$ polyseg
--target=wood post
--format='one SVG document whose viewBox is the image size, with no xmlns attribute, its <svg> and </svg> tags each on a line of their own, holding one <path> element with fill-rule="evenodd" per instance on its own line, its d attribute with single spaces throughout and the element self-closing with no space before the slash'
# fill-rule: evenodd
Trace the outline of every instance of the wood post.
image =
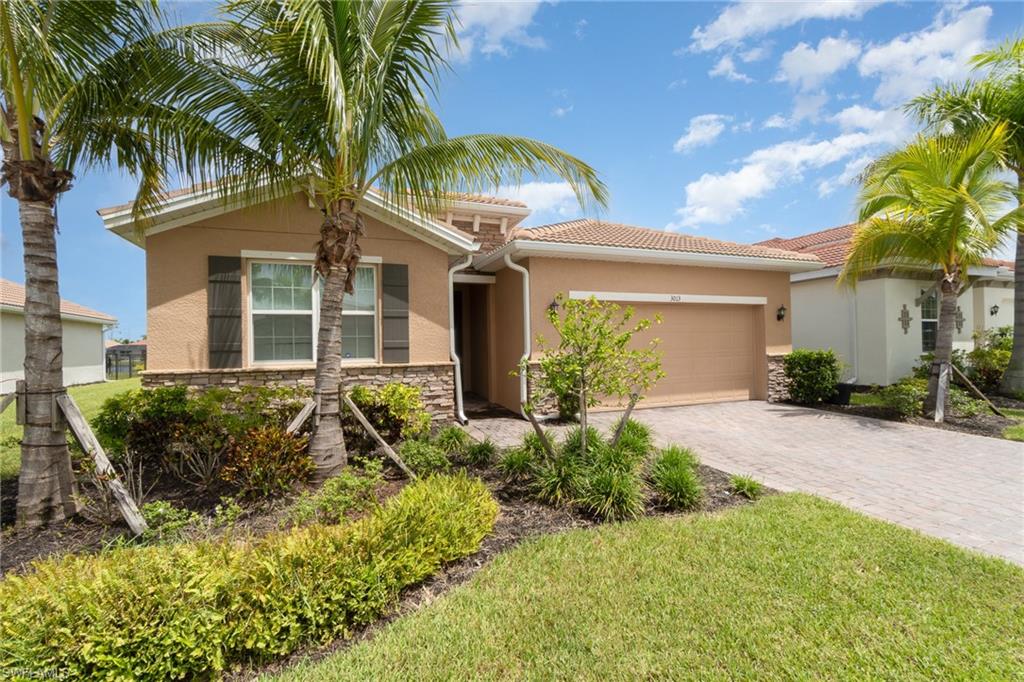
<svg viewBox="0 0 1024 682">
<path fill-rule="evenodd" d="M 297 415 L 289 424 L 286 429 L 286 433 L 291 434 L 295 433 L 311 415 L 317 406 L 317 401 L 309 397 L 305 402 Z"/>
<path fill-rule="evenodd" d="M 91 430 L 87 421 L 70 395 L 64 393 L 56 395 L 56 401 L 62 411 L 75 438 L 85 453 L 93 459 L 97 474 L 104 478 L 123 517 L 135 535 L 141 535 L 148 527 L 138 508 L 114 470 L 102 447 Z"/>
<path fill-rule="evenodd" d="M 640 397 L 638 393 L 633 393 L 631 395 L 629 404 L 617 426 L 610 447 L 615 448 L 618 444 L 624 431 L 624 429 Z"/>
<path fill-rule="evenodd" d="M 995 406 L 958 368 L 954 365 L 950 365 L 954 374 L 962 380 L 971 390 L 974 393 L 987 404 L 991 411 L 997 415 L 1005 418 L 1007 416 Z"/>
<path fill-rule="evenodd" d="M 410 479 L 415 480 L 419 477 L 405 464 L 394 450 L 379 434 L 370 423 L 361 411 L 343 390 L 339 386 L 339 392 L 341 399 L 344 403 L 352 412 L 363 427 L 370 435 L 382 448 L 388 456 Z"/>
<path fill-rule="evenodd" d="M 554 450 L 552 445 L 547 437 L 547 435 L 537 421 L 531 409 L 525 403 L 521 407 L 522 411 L 527 417 L 530 423 L 534 429 L 542 446 L 549 458 L 553 460 L 555 456 Z"/>
</svg>

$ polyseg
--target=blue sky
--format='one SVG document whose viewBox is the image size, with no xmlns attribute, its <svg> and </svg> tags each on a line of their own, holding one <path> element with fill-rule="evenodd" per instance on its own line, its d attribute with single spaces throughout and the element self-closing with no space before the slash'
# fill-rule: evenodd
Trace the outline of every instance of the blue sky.
<svg viewBox="0 0 1024 682">
<path fill-rule="evenodd" d="M 450 133 L 499 132 L 532 136 L 567 149 L 596 167 L 611 190 L 611 205 L 601 218 L 743 242 L 803 233 L 851 221 L 855 191 L 851 181 L 869 158 L 913 135 L 916 127 L 899 112 L 901 103 L 936 81 L 968 76 L 970 55 L 1022 30 L 1024 6 L 1018 3 L 818 2 L 759 3 L 599 3 L 565 2 L 467 3 L 460 7 L 462 47 L 444 81 L 437 108 Z M 81 175 L 60 204 L 59 262 L 63 297 L 118 316 L 121 335 L 136 337 L 145 333 L 145 272 L 143 251 L 104 231 L 95 209 L 132 198 L 133 181 L 114 172 L 94 171 Z M 519 188 L 501 187 L 501 194 L 523 198 L 536 209 L 526 224 L 535 225 L 572 218 L 580 213 L 565 185 L 545 177 Z M 2 275 L 23 282 L 17 207 L 5 194 L 2 203 Z M 208 13 L 210 5 L 184 5 L 185 17 Z"/>
</svg>

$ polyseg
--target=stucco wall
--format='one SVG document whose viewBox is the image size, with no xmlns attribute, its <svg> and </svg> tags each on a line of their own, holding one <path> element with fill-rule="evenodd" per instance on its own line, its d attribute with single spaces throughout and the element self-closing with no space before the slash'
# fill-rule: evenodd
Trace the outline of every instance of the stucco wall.
<svg viewBox="0 0 1024 682">
<path fill-rule="evenodd" d="M 318 236 L 320 216 L 300 195 L 251 208 L 240 210 L 149 236 L 146 243 L 147 283 L 148 368 L 152 370 L 202 369 L 208 367 L 207 324 L 207 301 L 208 255 L 240 256 L 242 250 L 313 253 Z M 444 252 L 375 219 L 366 218 L 366 236 L 360 240 L 363 256 L 380 256 L 385 263 L 407 264 L 409 268 L 409 315 L 410 363 L 444 362 L 448 360 L 447 257 Z M 243 364 L 248 365 L 249 333 L 247 315 L 248 285 L 247 264 L 243 261 Z"/>
<path fill-rule="evenodd" d="M 856 360 L 854 353 L 856 344 L 853 334 L 853 321 L 856 317 L 856 294 L 848 288 L 837 289 L 833 278 L 793 283 L 791 290 L 792 308 L 791 312 L 793 348 L 824 349 L 831 348 L 844 364 L 843 378 L 849 379 L 854 377 Z"/>
<path fill-rule="evenodd" d="M 105 381 L 105 370 L 102 325 L 64 319 L 62 323 L 63 335 L 63 380 L 65 385 L 72 385 Z M 0 393 L 13 392 L 16 381 L 23 378 L 24 348 L 24 319 L 22 315 L 11 312 L 5 312 L 0 315 Z"/>
<path fill-rule="evenodd" d="M 519 379 L 509 375 L 516 368 L 523 352 L 522 278 L 520 273 L 507 268 L 495 273 L 496 280 L 494 286 L 494 332 L 493 336 L 494 362 L 491 373 L 492 389 L 488 396 L 490 400 L 518 412 L 520 401 L 520 388 Z M 528 269 L 532 268 L 531 261 L 522 264 Z"/>
<path fill-rule="evenodd" d="M 987 284 L 974 286 L 970 293 L 972 297 L 974 314 L 972 328 L 977 331 L 983 331 L 1013 324 L 1013 304 L 1014 290 L 1012 285 L 1008 286 L 1001 284 Z M 993 305 L 997 305 L 999 309 L 997 314 L 993 316 L 990 311 Z"/>
</svg>

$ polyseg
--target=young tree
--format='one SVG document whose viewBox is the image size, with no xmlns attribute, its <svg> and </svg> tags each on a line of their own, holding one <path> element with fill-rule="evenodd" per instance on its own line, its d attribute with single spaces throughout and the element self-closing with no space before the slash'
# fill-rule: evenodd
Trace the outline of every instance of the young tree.
<svg viewBox="0 0 1024 682">
<path fill-rule="evenodd" d="M 534 383 L 533 400 L 539 400 L 553 393 L 560 402 L 566 401 L 578 407 L 581 432 L 585 440 L 588 421 L 588 410 L 599 403 L 601 399 L 628 400 L 627 408 L 612 442 L 617 442 L 623 425 L 639 400 L 665 374 L 661 367 L 660 340 L 655 338 L 642 346 L 634 345 L 634 336 L 661 322 L 660 318 L 634 320 L 635 312 L 631 307 L 622 308 L 614 303 L 602 302 L 593 297 L 586 299 L 566 299 L 560 294 L 556 299 L 556 305 L 548 309 L 547 317 L 558 335 L 558 343 L 552 347 L 541 335 L 536 339 L 542 355 L 539 361 L 539 375 Z M 529 367 L 524 364 L 518 371 L 527 372 Z M 532 405 L 524 407 L 532 415 Z"/>
<path fill-rule="evenodd" d="M 1007 126 L 1007 139 L 1003 165 L 1017 176 L 1017 204 L 1024 204 L 1024 38 L 1015 38 L 992 50 L 977 55 L 972 60 L 976 68 L 991 69 L 983 79 L 956 85 L 944 85 L 914 99 L 907 105 L 907 109 L 936 131 L 967 135 L 1000 122 Z M 1024 230 L 1018 232 L 1016 238 L 1013 348 L 1009 365 L 1001 380 L 1001 390 L 1010 394 L 1024 390 Z"/>
<path fill-rule="evenodd" d="M 455 42 L 454 3 L 449 0 L 418 0 L 414 2 L 331 2 L 311 0 L 239 0 L 227 6 L 228 22 L 204 29 L 214 41 L 231 40 L 236 47 L 222 63 L 236 84 L 216 96 L 225 101 L 239 101 L 268 115 L 233 128 L 235 136 L 273 154 L 277 164 L 271 169 L 227 156 L 220 160 L 235 170 L 219 181 L 218 190 L 226 197 L 278 187 L 302 188 L 323 214 L 315 265 L 321 279 L 322 303 L 317 342 L 315 390 L 321 395 L 321 417 L 310 446 L 319 481 L 334 474 L 347 462 L 339 414 L 338 388 L 341 378 L 341 333 L 343 296 L 351 290 L 360 256 L 359 240 L 364 230 L 362 206 L 367 193 L 378 191 L 393 207 L 411 207 L 429 216 L 441 213 L 452 192 L 492 189 L 504 182 L 518 183 L 525 174 L 551 173 L 569 182 L 581 203 L 606 203 L 606 189 L 590 166 L 550 145 L 522 137 L 487 134 L 448 137 L 428 101 L 437 94 L 438 78 L 448 67 L 446 59 Z"/>
<path fill-rule="evenodd" d="M 1000 166 L 1004 163 L 1008 131 L 1002 124 L 978 130 L 970 135 L 920 136 L 906 147 L 881 158 L 866 170 L 859 198 L 861 225 L 856 231 L 839 281 L 855 285 L 860 277 L 879 268 L 934 268 L 937 272 L 940 305 L 934 362 L 925 407 L 927 413 L 935 413 L 941 369 L 951 361 L 957 299 L 967 282 L 968 267 L 978 263 L 997 246 L 1007 233 L 1019 225 L 1022 213 L 1020 206 L 996 217 L 1014 197 L 1014 186 L 998 178 Z"/>
</svg>

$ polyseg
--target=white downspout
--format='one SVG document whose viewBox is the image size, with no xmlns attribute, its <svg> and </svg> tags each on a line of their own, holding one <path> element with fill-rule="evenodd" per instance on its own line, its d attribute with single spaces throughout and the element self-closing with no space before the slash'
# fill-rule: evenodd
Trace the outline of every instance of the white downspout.
<svg viewBox="0 0 1024 682">
<path fill-rule="evenodd" d="M 504 257 L 504 262 L 507 267 L 518 272 L 522 275 L 523 317 L 523 345 L 524 351 L 520 363 L 524 370 L 520 372 L 520 411 L 523 417 L 528 418 L 522 406 L 529 402 L 528 389 L 527 364 L 532 353 L 531 340 L 530 311 L 530 289 L 529 270 L 513 262 L 510 254 L 506 253 Z"/>
<path fill-rule="evenodd" d="M 449 323 L 449 343 L 450 359 L 454 362 L 455 382 L 455 403 L 457 420 L 462 424 L 467 424 L 468 420 L 464 413 L 461 371 L 461 361 L 459 356 L 456 352 L 454 296 L 454 277 L 456 273 L 469 267 L 472 261 L 473 255 L 469 253 L 463 262 L 459 262 L 448 269 Z"/>
<path fill-rule="evenodd" d="M 849 292 L 851 304 L 850 309 L 851 341 L 852 369 L 853 375 L 847 382 L 851 384 L 857 384 L 859 373 L 859 340 L 858 317 L 858 309 L 857 292 L 854 290 Z"/>
</svg>

